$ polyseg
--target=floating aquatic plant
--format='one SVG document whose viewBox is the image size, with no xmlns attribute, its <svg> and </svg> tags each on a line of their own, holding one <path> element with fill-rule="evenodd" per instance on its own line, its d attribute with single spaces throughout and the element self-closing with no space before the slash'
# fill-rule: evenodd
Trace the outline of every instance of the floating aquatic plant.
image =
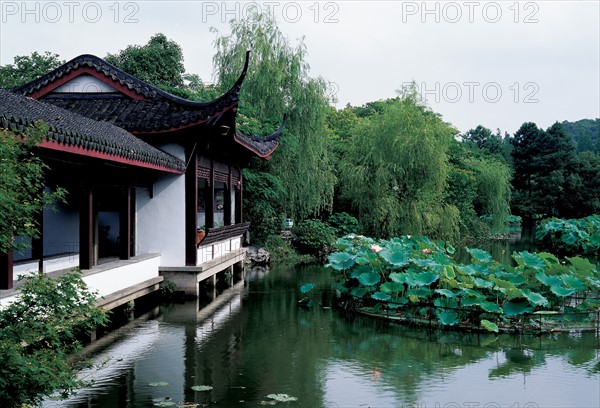
<svg viewBox="0 0 600 408">
<path fill-rule="evenodd" d="M 541 328 L 541 322 L 550 320 L 562 324 L 569 320 L 594 324 L 594 316 L 599 307 L 600 273 L 595 265 L 584 258 L 574 257 L 561 260 L 549 253 L 514 252 L 513 257 L 517 266 L 505 265 L 495 261 L 489 252 L 476 248 L 466 248 L 471 257 L 471 264 L 458 264 L 452 258 L 454 248 L 442 242 L 436 243 L 425 237 L 405 236 L 388 240 L 379 240 L 358 236 L 348 236 L 337 240 L 338 251 L 330 254 L 328 266 L 339 279 L 334 286 L 335 293 L 355 303 L 360 311 L 396 316 L 451 327 L 466 327 L 495 332 L 505 329 L 518 330 L 526 320 L 533 327 Z M 563 322 L 556 319 L 557 314 L 563 316 Z M 537 312 L 537 317 L 526 318 Z M 311 284 L 304 284 L 304 290 Z"/>
<path fill-rule="evenodd" d="M 190 388 L 195 391 L 200 392 L 208 391 L 213 389 L 213 387 L 208 385 L 195 385 Z"/>
</svg>

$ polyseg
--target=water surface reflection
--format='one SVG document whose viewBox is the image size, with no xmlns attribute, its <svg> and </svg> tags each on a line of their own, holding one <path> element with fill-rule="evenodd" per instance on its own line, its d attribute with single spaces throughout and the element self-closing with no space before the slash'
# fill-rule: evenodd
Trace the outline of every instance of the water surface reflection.
<svg viewBox="0 0 600 408">
<path fill-rule="evenodd" d="M 82 391 L 70 401 L 45 405 L 77 407 L 148 407 L 161 397 L 176 402 L 192 402 L 218 407 L 246 407 L 260 405 L 270 393 L 284 393 L 297 397 L 297 402 L 287 403 L 291 407 L 394 407 L 475 407 L 600 407 L 600 342 L 596 333 L 557 334 L 540 337 L 524 336 L 519 337 L 433 332 L 391 325 L 365 318 L 344 316 L 334 309 L 315 308 L 308 310 L 298 308 L 299 285 L 311 281 L 326 290 L 330 283 L 328 272 L 321 267 L 296 269 L 276 268 L 267 273 L 248 274 L 250 281 L 227 290 L 212 303 L 201 309 L 196 301 L 162 307 L 154 319 L 136 321 L 113 337 L 113 341 L 95 351 L 97 362 L 113 357 L 102 370 L 94 374 L 98 380 L 94 387 Z M 210 385 L 214 387 L 210 392 L 194 392 L 192 385 Z M 330 306 L 329 291 L 317 299 L 325 306 Z M 147 384 L 157 381 L 169 382 L 165 387 L 151 387 Z"/>
</svg>

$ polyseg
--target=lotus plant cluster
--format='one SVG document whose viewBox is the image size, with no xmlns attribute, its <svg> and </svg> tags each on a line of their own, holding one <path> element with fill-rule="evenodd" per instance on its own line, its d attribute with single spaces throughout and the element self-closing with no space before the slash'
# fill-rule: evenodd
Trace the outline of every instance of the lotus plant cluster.
<svg viewBox="0 0 600 408">
<path fill-rule="evenodd" d="M 452 259 L 456 249 L 442 241 L 434 242 L 426 237 L 406 236 L 389 240 L 377 240 L 363 236 L 349 235 L 336 241 L 337 251 L 329 255 L 327 266 L 334 271 L 338 279 L 335 288 L 336 294 L 352 304 L 357 311 L 406 321 L 432 324 L 437 326 L 497 331 L 545 330 L 549 327 L 567 327 L 571 321 L 581 326 L 598 326 L 600 275 L 598 267 L 586 259 L 578 257 L 560 259 L 549 253 L 515 252 L 512 256 L 515 262 L 514 266 L 499 263 L 486 251 L 474 248 L 466 248 L 471 258 L 471 264 L 459 264 Z M 543 322 L 553 322 L 545 326 Z"/>
</svg>

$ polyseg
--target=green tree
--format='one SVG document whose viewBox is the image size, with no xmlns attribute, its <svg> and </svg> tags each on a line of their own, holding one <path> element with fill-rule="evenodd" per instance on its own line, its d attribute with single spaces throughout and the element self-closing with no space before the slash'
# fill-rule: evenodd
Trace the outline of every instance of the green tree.
<svg viewBox="0 0 600 408">
<path fill-rule="evenodd" d="M 77 364 L 71 363 L 72 355 L 81 348 L 80 337 L 87 335 L 99 325 L 105 324 L 107 320 L 105 312 L 95 306 L 96 296 L 88 290 L 79 273 L 71 272 L 54 279 L 49 278 L 43 274 L 26 277 L 19 288 L 19 299 L 0 310 L 0 402 L 3 407 L 11 408 L 36 405 L 42 402 L 43 398 L 55 394 L 65 398 L 84 383 L 77 378 L 77 369 L 83 365 L 83 360 Z"/>
<path fill-rule="evenodd" d="M 515 175 L 513 181 L 514 193 L 513 207 L 516 213 L 529 219 L 537 214 L 542 215 L 558 215 L 569 218 L 568 209 L 563 203 L 571 198 L 565 196 L 565 184 L 573 172 L 573 165 L 575 158 L 575 145 L 572 139 L 565 131 L 562 125 L 557 122 L 545 131 L 538 129 L 534 123 L 524 123 L 512 139 L 513 149 L 512 155 L 514 164 Z"/>
<path fill-rule="evenodd" d="M 108 54 L 104 60 L 122 69 L 126 72 L 144 81 L 159 87 L 169 90 L 173 88 L 178 89 L 184 86 L 184 75 L 185 71 L 183 55 L 181 48 L 177 43 L 168 39 L 163 33 L 157 33 L 151 37 L 148 43 L 142 46 L 136 45 L 131 45 L 115 54 Z"/>
<path fill-rule="evenodd" d="M 57 189 L 53 192 L 44 191 L 44 171 L 48 168 L 40 158 L 33 153 L 33 147 L 43 139 L 45 132 L 45 126 L 40 123 L 37 128 L 31 129 L 23 136 L 17 135 L 5 129 L 0 129 L 0 251 L 6 253 L 10 251 L 23 249 L 26 245 L 24 241 L 15 240 L 15 236 L 35 237 L 39 235 L 36 218 L 43 208 L 57 199 L 64 200 L 65 190 Z"/>
<path fill-rule="evenodd" d="M 285 112 L 289 114 L 288 121 L 279 147 L 268 163 L 259 165 L 261 171 L 265 171 L 279 180 L 285 191 L 280 202 L 263 204 L 281 208 L 281 222 L 286 215 L 299 221 L 331 208 L 335 181 L 333 166 L 330 159 L 326 122 L 328 104 L 325 79 L 311 77 L 306 59 L 306 47 L 302 41 L 293 47 L 278 28 L 275 20 L 268 15 L 254 14 L 243 20 L 230 22 L 231 33 L 227 35 L 217 33 L 215 42 L 216 52 L 213 61 L 219 84 L 225 89 L 235 81 L 241 70 L 246 50 L 252 48 L 252 53 L 248 73 L 244 82 L 240 98 L 240 114 L 238 118 L 238 128 L 245 133 L 271 133 Z M 257 118 L 266 125 L 257 129 L 247 117 Z M 247 191 L 255 197 L 260 193 L 250 185 L 246 185 Z M 248 218 L 254 220 L 260 215 L 248 211 Z M 250 173 L 259 169 L 255 162 L 249 168 Z"/>
<path fill-rule="evenodd" d="M 434 237 L 457 238 L 458 232 L 459 213 L 457 208 L 444 202 L 445 191 L 449 168 L 447 152 L 456 132 L 451 126 L 445 123 L 434 113 L 417 103 L 415 98 L 409 95 L 388 101 L 383 106 L 381 113 L 375 113 L 369 116 L 355 128 L 345 154 L 340 175 L 342 195 L 352 203 L 367 234 L 388 237 L 404 234 L 426 234 Z"/>
<path fill-rule="evenodd" d="M 574 122 L 563 121 L 562 124 L 565 130 L 573 139 L 577 145 L 577 152 L 589 151 L 600 154 L 600 118 L 594 119 L 584 119 Z"/>
<path fill-rule="evenodd" d="M 15 56 L 12 64 L 8 64 L 0 67 L 0 88 L 7 89 L 12 89 L 25 84 L 35 79 L 64 64 L 64 60 L 60 60 L 59 55 L 47 51 L 42 54 L 34 52 L 29 56 Z"/>
<path fill-rule="evenodd" d="M 579 218 L 594 214 L 600 214 L 600 155 L 587 151 L 583 151 L 577 155 L 572 165 L 570 174 L 567 175 L 564 186 L 564 195 L 565 199 L 560 202 L 561 206 L 562 212 L 575 218 Z"/>
<path fill-rule="evenodd" d="M 464 135 L 464 141 L 473 144 L 478 148 L 492 154 L 502 154 L 502 147 L 503 143 L 499 128 L 497 133 L 493 134 L 491 130 L 479 124 L 475 129 L 468 130 Z"/>
<path fill-rule="evenodd" d="M 511 170 L 507 163 L 499 156 L 482 151 L 471 143 L 461 143 L 454 140 L 449 149 L 450 167 L 446 197 L 446 202 L 457 207 L 460 213 L 460 231 L 462 240 L 470 240 L 489 237 L 490 233 L 502 232 L 509 213 Z M 485 223 L 479 218 L 484 215 L 493 222 Z"/>
</svg>

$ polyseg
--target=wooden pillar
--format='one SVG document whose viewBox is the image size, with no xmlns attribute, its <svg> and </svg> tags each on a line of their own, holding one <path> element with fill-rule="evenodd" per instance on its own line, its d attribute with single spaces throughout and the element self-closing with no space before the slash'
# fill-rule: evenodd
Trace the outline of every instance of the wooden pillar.
<svg viewBox="0 0 600 408">
<path fill-rule="evenodd" d="M 122 260 L 127 260 L 131 258 L 131 250 L 130 246 L 131 236 L 131 189 L 127 187 L 123 191 L 123 196 L 120 203 L 119 226 L 119 258 Z"/>
<path fill-rule="evenodd" d="M 243 221 L 243 212 L 242 208 L 243 204 L 243 183 L 242 174 L 240 170 L 240 181 L 239 189 L 236 195 L 236 224 L 244 222 Z"/>
<path fill-rule="evenodd" d="M 44 219 L 43 215 L 44 211 L 43 209 L 36 215 L 36 220 L 38 228 L 39 238 L 32 239 L 32 259 L 38 259 L 38 271 L 43 273 L 43 244 L 44 246 L 43 235 L 44 231 L 43 230 Z"/>
<path fill-rule="evenodd" d="M 185 242 L 186 266 L 197 266 L 197 255 L 196 240 L 197 232 L 198 188 L 198 178 L 197 171 L 198 159 L 194 150 L 190 148 L 188 163 L 185 176 Z"/>
<path fill-rule="evenodd" d="M 80 269 L 84 270 L 93 268 L 94 258 L 93 243 L 94 229 L 93 220 L 94 222 L 93 211 L 93 192 L 91 187 L 84 187 L 82 193 L 80 207 L 79 255 Z"/>
<path fill-rule="evenodd" d="M 209 228 L 213 228 L 214 226 L 215 193 L 214 170 L 214 162 L 211 158 L 210 172 L 209 179 L 207 182 L 208 186 L 205 190 L 206 194 L 205 199 L 206 206 L 205 211 L 205 226 L 207 233 Z"/>
<path fill-rule="evenodd" d="M 232 211 L 231 190 L 232 192 L 232 181 L 231 166 L 228 166 L 229 168 L 227 187 L 224 193 L 224 225 L 231 225 Z"/>
<path fill-rule="evenodd" d="M 0 251 L 0 289 L 13 289 L 13 250 L 6 253 Z"/>
<path fill-rule="evenodd" d="M 130 256 L 137 256 L 136 243 L 136 187 L 131 187 L 130 190 L 130 226 L 129 224 L 130 232 L 130 239 L 129 243 L 130 247 Z"/>
</svg>

